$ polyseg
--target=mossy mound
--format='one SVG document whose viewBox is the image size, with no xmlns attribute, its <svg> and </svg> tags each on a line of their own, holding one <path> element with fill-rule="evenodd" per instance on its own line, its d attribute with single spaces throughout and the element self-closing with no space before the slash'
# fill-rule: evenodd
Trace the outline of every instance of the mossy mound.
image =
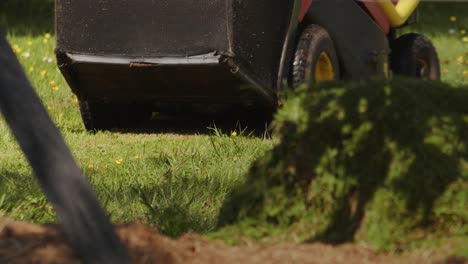
<svg viewBox="0 0 468 264">
<path fill-rule="evenodd" d="M 276 116 L 275 130 L 281 141 L 272 151 L 255 163 L 245 183 L 232 192 L 221 211 L 220 225 L 237 223 L 221 230 L 235 229 L 245 235 L 258 239 L 284 236 L 299 241 L 324 241 L 334 243 L 357 241 L 364 242 L 378 248 L 391 250 L 406 249 L 417 241 L 428 244 L 450 236 L 468 242 L 468 87 L 451 87 L 443 83 L 403 79 L 398 79 L 386 82 L 377 81 L 348 84 L 338 83 L 297 89 Z"/>
</svg>

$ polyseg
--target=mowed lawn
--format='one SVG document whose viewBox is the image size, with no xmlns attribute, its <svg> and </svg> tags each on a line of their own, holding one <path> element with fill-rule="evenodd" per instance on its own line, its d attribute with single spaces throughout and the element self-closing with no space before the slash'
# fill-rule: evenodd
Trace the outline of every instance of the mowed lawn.
<svg viewBox="0 0 468 264">
<path fill-rule="evenodd" d="M 9 41 L 52 118 L 63 134 L 83 172 L 92 184 L 108 213 L 116 223 L 139 221 L 155 226 L 165 233 L 174 236 L 191 231 L 206 233 L 215 230 L 220 207 L 229 191 L 243 182 L 253 161 L 274 146 L 277 137 L 261 136 L 263 131 L 252 136 L 249 128 L 241 124 L 229 129 L 219 129 L 213 124 L 192 129 L 187 133 L 174 133 L 169 130 L 159 133 L 125 133 L 109 132 L 92 134 L 85 131 L 79 114 L 77 100 L 70 90 L 57 68 L 54 56 L 54 33 L 46 26 L 44 31 L 36 30 L 29 32 L 12 28 L 7 31 Z M 56 221 L 53 211 L 33 177 L 29 167 L 3 120 L 0 124 L 0 214 L 16 219 L 42 223 Z M 434 6 L 430 3 L 424 5 L 421 14 L 421 23 L 414 28 L 431 38 L 439 52 L 444 81 L 456 86 L 468 83 L 468 19 L 465 13 L 468 3 Z"/>
</svg>

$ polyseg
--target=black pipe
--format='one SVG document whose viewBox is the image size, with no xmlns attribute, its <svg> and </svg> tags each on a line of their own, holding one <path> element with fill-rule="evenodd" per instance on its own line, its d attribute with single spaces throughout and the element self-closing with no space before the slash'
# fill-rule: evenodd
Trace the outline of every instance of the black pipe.
<svg viewBox="0 0 468 264">
<path fill-rule="evenodd" d="M 60 220 L 62 227 L 72 246 L 84 263 L 130 263 L 127 253 L 100 205 L 94 192 L 81 173 L 60 133 L 51 120 L 37 95 L 28 81 L 17 59 L 3 35 L 0 33 L 0 110 L 33 169 L 36 177 L 48 198 L 53 205 Z"/>
</svg>

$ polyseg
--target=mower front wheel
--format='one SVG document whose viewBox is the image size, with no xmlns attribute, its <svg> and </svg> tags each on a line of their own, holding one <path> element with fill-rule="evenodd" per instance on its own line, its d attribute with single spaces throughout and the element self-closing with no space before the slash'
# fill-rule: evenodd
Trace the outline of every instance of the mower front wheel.
<svg viewBox="0 0 468 264">
<path fill-rule="evenodd" d="M 338 80 L 340 76 L 339 64 L 333 41 L 327 31 L 319 25 L 311 24 L 304 29 L 301 34 L 298 41 L 292 67 L 291 79 L 293 87 L 296 87 L 302 83 L 310 83 Z"/>
<path fill-rule="evenodd" d="M 409 33 L 402 36 L 395 40 L 392 46 L 391 65 L 393 71 L 395 75 L 399 75 L 423 79 L 436 80 L 440 80 L 440 64 L 436 49 L 434 47 L 431 41 L 422 35 L 414 33 Z"/>
<path fill-rule="evenodd" d="M 146 104 L 126 103 L 109 103 L 93 102 L 85 100 L 80 100 L 79 103 L 81 115 L 85 127 L 88 131 L 105 130 L 109 130 L 113 128 L 122 129 L 126 129 L 133 128 L 145 121 L 150 120 L 152 112 L 150 105 Z"/>
</svg>

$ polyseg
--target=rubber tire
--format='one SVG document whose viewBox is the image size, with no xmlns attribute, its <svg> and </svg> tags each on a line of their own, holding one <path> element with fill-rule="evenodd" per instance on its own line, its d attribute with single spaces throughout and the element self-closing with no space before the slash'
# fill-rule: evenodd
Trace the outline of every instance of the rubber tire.
<svg viewBox="0 0 468 264">
<path fill-rule="evenodd" d="M 437 52 L 431 41 L 422 35 L 414 33 L 410 33 L 401 36 L 395 40 L 392 46 L 391 63 L 391 67 L 394 74 L 410 77 L 422 78 L 426 77 L 430 80 L 440 80 L 441 75 L 440 72 L 440 64 Z M 418 67 L 418 60 L 423 59 L 428 62 L 429 70 L 427 76 L 421 75 L 421 71 Z"/>
<path fill-rule="evenodd" d="M 335 48 L 333 41 L 327 31 L 319 25 L 311 24 L 306 27 L 302 32 L 297 43 L 295 54 L 293 61 L 291 77 L 291 82 L 293 87 L 296 87 L 305 82 L 310 84 L 315 82 L 314 77 L 315 67 L 319 55 L 323 52 L 327 53 L 333 65 L 335 80 L 340 79 L 340 71 L 339 63 Z"/>
<path fill-rule="evenodd" d="M 104 103 L 92 102 L 80 99 L 79 104 L 81 115 L 85 128 L 89 131 L 109 130 L 113 128 L 122 129 L 130 129 L 135 127 L 143 122 L 150 120 L 152 112 L 150 105 L 146 104 L 115 103 Z"/>
</svg>

